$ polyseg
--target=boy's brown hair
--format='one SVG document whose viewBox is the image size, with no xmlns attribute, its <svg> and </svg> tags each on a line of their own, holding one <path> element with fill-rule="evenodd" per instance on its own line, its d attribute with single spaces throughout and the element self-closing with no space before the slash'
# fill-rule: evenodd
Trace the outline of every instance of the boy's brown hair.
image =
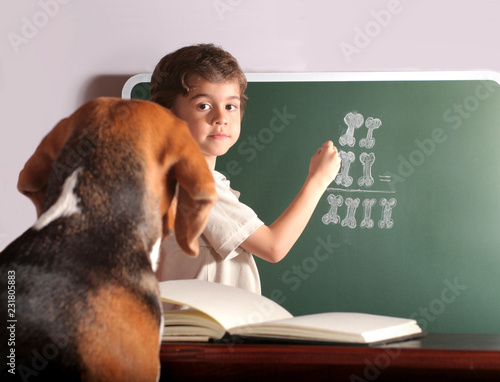
<svg viewBox="0 0 500 382">
<path fill-rule="evenodd" d="M 233 81 L 237 82 L 240 88 L 240 107 L 241 113 L 243 113 L 247 98 L 244 93 L 247 86 L 247 80 L 236 59 L 230 54 L 222 49 L 211 44 L 200 44 L 181 48 L 163 57 L 157 65 L 152 75 L 150 92 L 151 94 L 151 100 L 169 109 L 173 107 L 177 96 L 186 96 L 190 89 L 190 82 L 193 77 L 198 76 L 215 83 L 222 82 Z"/>
</svg>

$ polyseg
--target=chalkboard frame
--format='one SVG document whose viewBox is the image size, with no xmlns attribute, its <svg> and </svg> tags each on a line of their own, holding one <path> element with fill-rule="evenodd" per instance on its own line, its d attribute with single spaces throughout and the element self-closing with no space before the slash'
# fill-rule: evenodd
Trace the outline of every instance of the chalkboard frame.
<svg viewBox="0 0 500 382">
<path fill-rule="evenodd" d="M 489 258 L 482 264 L 464 263 L 456 266 L 484 268 L 485 278 L 474 284 L 474 280 L 462 278 L 468 269 L 457 275 L 456 269 L 450 272 L 443 271 L 433 280 L 422 274 L 431 269 L 433 259 L 425 258 L 429 263 L 428 268 L 415 269 L 415 274 L 400 274 L 390 269 L 377 267 L 376 263 L 370 264 L 387 290 L 393 288 L 398 290 L 399 295 L 404 303 L 399 302 L 390 307 L 390 296 L 379 295 L 374 298 L 370 290 L 373 286 L 374 281 L 367 282 L 355 273 L 355 268 L 333 253 L 338 250 L 338 243 L 329 236 L 319 236 L 314 240 L 309 240 L 310 253 L 292 254 L 280 264 L 265 264 L 257 260 L 263 281 L 263 293 L 280 303 L 294 314 L 304 314 L 338 309 L 344 311 L 345 296 L 352 294 L 353 298 L 370 298 L 370 301 L 355 306 L 354 310 L 378 314 L 384 314 L 416 318 L 425 330 L 437 332 L 500 333 L 500 327 L 497 323 L 500 312 L 500 304 L 494 299 L 476 305 L 481 289 L 490 299 L 496 291 L 500 291 L 496 258 Z M 435 71 L 433 72 L 392 72 L 312 73 L 246 73 L 250 87 L 252 83 L 335 82 L 340 83 L 393 82 L 440 83 L 449 81 L 450 83 L 492 81 L 498 86 L 500 82 L 500 74 L 488 71 L 473 71 L 451 72 Z M 313 279 L 319 276 L 327 262 L 337 261 L 338 272 L 349 272 L 353 280 L 336 289 L 319 289 Z M 145 73 L 131 77 L 125 85 L 123 91 L 123 98 L 130 98 L 131 91 L 137 84 L 150 82 L 151 74 Z M 432 285 L 422 294 L 415 288 L 420 278 Z M 426 138 L 431 137 L 438 143 L 441 138 L 439 129 L 433 129 L 433 134 L 420 138 L 418 142 L 423 144 Z M 239 188 L 237 180 L 231 179 L 233 186 L 243 192 L 242 197 L 248 196 L 248 189 Z M 316 304 L 315 300 L 322 301 L 325 294 L 330 294 L 330 304 Z M 481 276 L 483 271 L 471 269 L 477 275 Z M 410 258 L 396 260 L 410 263 Z M 307 271 L 299 274 L 301 265 Z M 495 103 L 500 92 L 495 93 Z M 352 240 L 347 232 L 347 241 Z M 251 97 L 250 104 L 257 97 Z M 440 267 L 444 263 L 437 263 Z"/>
<path fill-rule="evenodd" d="M 277 72 L 245 73 L 248 82 L 306 82 L 329 81 L 341 81 L 345 82 L 350 81 L 358 82 L 367 81 L 444 81 L 467 80 L 491 80 L 500 84 L 500 73 L 488 71 L 402 71 L 400 72 Z M 127 100 L 131 98 L 133 88 L 137 85 L 143 83 L 150 83 L 151 79 L 152 73 L 140 73 L 131 76 L 126 82 L 122 89 L 122 98 Z"/>
</svg>

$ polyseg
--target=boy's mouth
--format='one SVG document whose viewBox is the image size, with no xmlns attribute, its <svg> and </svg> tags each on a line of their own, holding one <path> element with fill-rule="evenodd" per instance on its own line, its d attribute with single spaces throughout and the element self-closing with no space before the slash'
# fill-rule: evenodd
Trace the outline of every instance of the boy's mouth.
<svg viewBox="0 0 500 382">
<path fill-rule="evenodd" d="M 216 139 L 224 139 L 228 138 L 228 135 L 224 133 L 216 133 L 208 136 L 211 138 Z"/>
</svg>

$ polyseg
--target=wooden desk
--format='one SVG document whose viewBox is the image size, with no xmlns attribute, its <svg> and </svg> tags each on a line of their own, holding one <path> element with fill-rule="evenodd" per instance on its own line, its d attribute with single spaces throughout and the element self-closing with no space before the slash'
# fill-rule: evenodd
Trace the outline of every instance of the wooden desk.
<svg viewBox="0 0 500 382">
<path fill-rule="evenodd" d="M 162 345 L 160 355 L 162 366 L 162 381 L 264 381 L 268 380 L 273 382 L 288 381 L 404 381 L 500 381 L 500 335 L 429 334 L 426 338 L 402 343 L 377 347 L 343 346 L 269 345 L 184 344 L 174 343 Z"/>
</svg>

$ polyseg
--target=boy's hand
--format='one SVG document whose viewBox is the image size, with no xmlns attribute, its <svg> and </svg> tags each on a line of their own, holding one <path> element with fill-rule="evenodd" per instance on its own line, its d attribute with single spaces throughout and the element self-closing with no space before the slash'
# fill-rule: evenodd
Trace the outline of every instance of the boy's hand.
<svg viewBox="0 0 500 382">
<path fill-rule="evenodd" d="M 340 170 L 341 160 L 337 150 L 332 141 L 327 141 L 318 150 L 311 159 L 309 169 L 309 173 L 308 177 L 318 182 L 321 187 L 326 189 L 330 183 L 332 183 Z"/>
</svg>

